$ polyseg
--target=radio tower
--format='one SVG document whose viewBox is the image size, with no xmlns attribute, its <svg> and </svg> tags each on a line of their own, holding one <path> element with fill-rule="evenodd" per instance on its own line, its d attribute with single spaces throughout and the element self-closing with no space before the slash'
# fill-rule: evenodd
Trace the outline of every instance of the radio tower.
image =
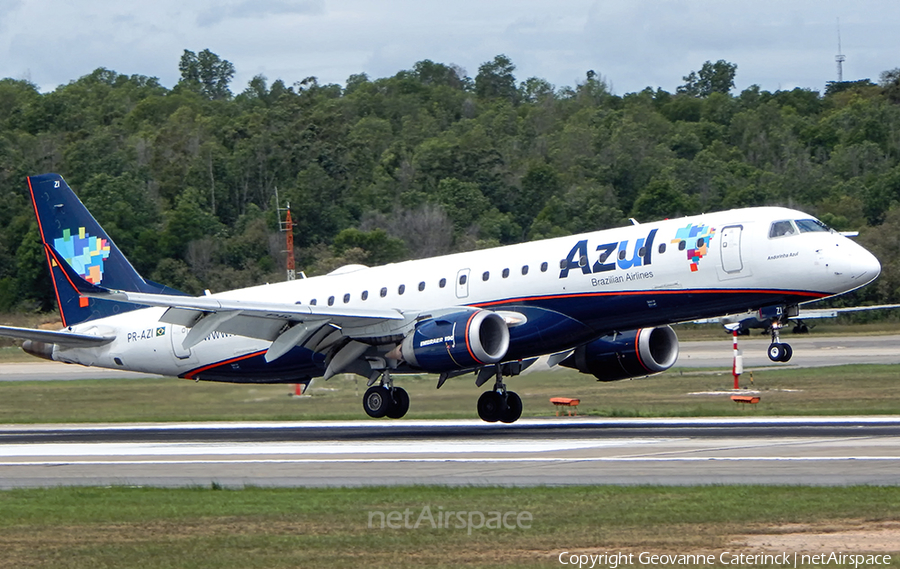
<svg viewBox="0 0 900 569">
<path fill-rule="evenodd" d="M 293 225 L 291 214 L 290 203 L 288 202 L 285 208 L 281 208 L 279 204 L 277 185 L 275 188 L 276 202 L 276 208 L 279 219 L 279 228 L 281 232 L 285 233 L 286 243 L 286 248 L 284 252 L 286 253 L 286 280 L 291 281 L 296 280 L 295 260 L 294 256 L 293 237 Z M 286 213 L 286 218 L 282 221 L 281 216 L 283 212 Z M 305 274 L 301 271 L 302 278 L 305 278 Z"/>
<path fill-rule="evenodd" d="M 838 20 L 838 54 L 834 57 L 837 64 L 837 82 L 839 83 L 843 81 L 842 74 L 842 65 L 846 58 L 841 52 L 841 43 L 840 30 L 839 17 Z"/>
</svg>

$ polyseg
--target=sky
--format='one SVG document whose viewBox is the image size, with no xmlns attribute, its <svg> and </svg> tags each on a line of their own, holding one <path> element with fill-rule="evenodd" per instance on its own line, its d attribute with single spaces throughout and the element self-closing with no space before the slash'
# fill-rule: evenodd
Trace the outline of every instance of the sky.
<svg viewBox="0 0 900 569">
<path fill-rule="evenodd" d="M 705 61 L 725 60 L 737 65 L 736 86 L 738 91 L 755 84 L 768 91 L 798 87 L 823 91 L 826 81 L 837 80 L 838 20 L 842 44 L 844 81 L 868 78 L 877 82 L 882 71 L 900 67 L 900 3 L 896 0 L 757 0 L 753 2 L 718 0 L 153 0 L 0 0 L 0 78 L 27 79 L 46 93 L 102 66 L 120 73 L 155 76 L 168 88 L 179 80 L 178 61 L 185 48 L 197 52 L 207 48 L 235 65 L 236 73 L 230 89 L 239 94 L 257 73 L 292 84 L 312 75 L 321 83 L 344 83 L 351 74 L 365 73 L 371 78 L 389 77 L 423 59 L 459 65 L 474 79 L 480 65 L 503 53 L 514 62 L 517 81 L 539 76 L 557 87 L 577 85 L 590 69 L 601 75 L 617 95 L 634 92 L 649 86 L 674 92 L 689 72 L 699 70 Z"/>
</svg>

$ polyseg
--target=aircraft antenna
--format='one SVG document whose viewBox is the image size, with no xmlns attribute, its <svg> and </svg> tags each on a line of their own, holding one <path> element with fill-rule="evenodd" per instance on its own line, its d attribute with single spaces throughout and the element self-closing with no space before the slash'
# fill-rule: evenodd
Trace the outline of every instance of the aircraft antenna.
<svg viewBox="0 0 900 569">
<path fill-rule="evenodd" d="M 837 22 L 838 48 L 838 54 L 834 57 L 837 65 L 837 80 L 839 83 L 843 81 L 842 74 L 842 65 L 846 58 L 842 53 L 841 45 L 840 26 L 839 17 Z"/>
</svg>

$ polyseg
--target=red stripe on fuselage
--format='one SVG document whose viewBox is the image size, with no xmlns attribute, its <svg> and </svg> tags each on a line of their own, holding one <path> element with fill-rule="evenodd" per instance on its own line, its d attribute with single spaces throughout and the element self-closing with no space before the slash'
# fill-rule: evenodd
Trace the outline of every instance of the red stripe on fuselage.
<svg viewBox="0 0 900 569">
<path fill-rule="evenodd" d="M 239 361 L 265 354 L 267 350 L 259 351 L 247 354 L 212 364 L 190 371 L 183 375 L 184 378 L 189 379 L 194 379 L 199 374 L 210 369 L 230 364 Z"/>
<path fill-rule="evenodd" d="M 686 294 L 717 294 L 721 293 L 734 294 L 744 294 L 761 293 L 775 295 L 782 294 L 815 298 L 822 298 L 829 295 L 825 293 L 802 291 L 756 289 L 687 289 L 683 290 L 658 290 L 578 293 L 511 298 L 503 300 L 492 301 L 471 304 L 470 306 L 485 307 L 508 304 L 518 302 L 525 302 L 543 300 L 551 300 L 571 298 L 603 297 L 610 296 L 657 295 Z"/>
</svg>

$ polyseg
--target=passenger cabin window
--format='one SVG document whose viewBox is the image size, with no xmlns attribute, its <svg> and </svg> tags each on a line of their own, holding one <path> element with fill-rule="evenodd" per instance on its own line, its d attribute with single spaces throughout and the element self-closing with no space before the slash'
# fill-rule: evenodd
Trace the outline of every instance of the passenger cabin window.
<svg viewBox="0 0 900 569">
<path fill-rule="evenodd" d="M 439 288 L 444 288 L 446 285 L 446 278 L 441 278 L 439 282 Z"/>
<path fill-rule="evenodd" d="M 543 262 L 541 265 L 541 272 L 546 272 L 548 269 L 548 264 L 547 262 Z"/>
<path fill-rule="evenodd" d="M 679 251 L 684 251 L 686 247 L 686 243 L 684 240 L 680 240 L 682 241 L 679 241 L 678 248 Z"/>
<path fill-rule="evenodd" d="M 423 281 L 419 283 L 418 288 L 419 291 L 424 291 L 425 287 L 425 282 Z"/>
<path fill-rule="evenodd" d="M 317 304 L 317 300 L 316 299 L 312 299 L 309 303 L 310 305 L 315 306 Z"/>
<path fill-rule="evenodd" d="M 665 243 L 661 243 L 658 248 L 658 252 L 661 254 L 665 253 L 666 249 L 666 245 Z"/>
<path fill-rule="evenodd" d="M 366 290 L 361 293 L 361 298 L 363 301 L 367 300 L 368 296 L 368 291 Z"/>
<path fill-rule="evenodd" d="M 794 220 L 801 233 L 810 232 L 829 232 L 830 228 L 820 221 L 815 219 L 805 219 L 801 220 Z"/>
<path fill-rule="evenodd" d="M 386 297 L 387 293 L 387 289 L 388 288 L 384 287 L 380 290 L 380 296 L 382 297 Z"/>
<path fill-rule="evenodd" d="M 490 277 L 490 275 L 489 271 L 485 271 L 482 276 L 482 280 L 484 281 L 488 281 Z"/>
<path fill-rule="evenodd" d="M 508 278 L 510 271 L 508 268 L 504 268 L 502 272 L 502 278 Z"/>
<path fill-rule="evenodd" d="M 405 291 L 405 285 L 401 284 L 398 288 L 398 293 L 399 295 L 403 295 Z"/>
<path fill-rule="evenodd" d="M 330 296 L 327 302 L 328 306 L 333 306 L 335 299 L 335 297 L 334 296 Z"/>
<path fill-rule="evenodd" d="M 343 297 L 343 302 L 346 303 L 344 304 L 349 303 L 351 295 L 349 293 L 345 293 Z"/>
<path fill-rule="evenodd" d="M 467 281 L 467 275 L 463 274 L 459 276 L 459 284 L 461 285 L 465 285 Z"/>
<path fill-rule="evenodd" d="M 792 221 L 788 220 L 778 221 L 772 223 L 769 234 L 769 238 L 775 238 L 793 235 L 797 233 Z"/>
<path fill-rule="evenodd" d="M 528 274 L 529 268 L 529 266 L 528 265 L 524 265 L 521 270 L 521 273 L 523 276 Z"/>
</svg>

